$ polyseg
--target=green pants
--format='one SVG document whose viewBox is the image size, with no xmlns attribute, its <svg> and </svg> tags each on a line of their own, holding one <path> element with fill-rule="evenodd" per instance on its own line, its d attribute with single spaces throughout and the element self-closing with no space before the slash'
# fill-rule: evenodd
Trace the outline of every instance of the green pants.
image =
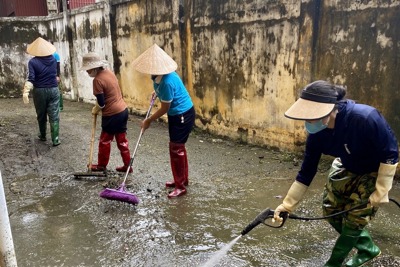
<svg viewBox="0 0 400 267">
<path fill-rule="evenodd" d="M 59 99 L 59 106 L 61 112 L 63 109 L 63 85 L 61 81 L 60 81 L 58 85 L 59 89 L 60 98 Z"/>
<path fill-rule="evenodd" d="M 59 122 L 59 105 L 60 95 L 58 87 L 51 88 L 33 88 L 33 99 L 39 125 L 46 125 L 47 120 L 47 116 L 50 123 Z"/>
<path fill-rule="evenodd" d="M 335 159 L 332 164 L 328 177 L 323 196 L 323 212 L 324 216 L 330 215 L 353 207 L 365 203 L 361 207 L 339 216 L 335 216 L 326 220 L 340 233 L 343 226 L 353 229 L 362 230 L 375 215 L 378 209 L 377 207 L 372 207 L 368 202 L 369 197 L 375 189 L 375 185 L 377 176 L 377 172 L 361 175 L 357 175 L 344 169 L 339 159 Z"/>
</svg>

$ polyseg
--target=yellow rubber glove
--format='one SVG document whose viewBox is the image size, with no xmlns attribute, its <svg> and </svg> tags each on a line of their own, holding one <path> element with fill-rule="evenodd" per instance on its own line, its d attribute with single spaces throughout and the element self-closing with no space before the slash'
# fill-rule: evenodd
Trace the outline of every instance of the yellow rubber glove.
<svg viewBox="0 0 400 267">
<path fill-rule="evenodd" d="M 98 115 L 102 109 L 98 104 L 97 101 L 95 105 L 92 109 L 92 115 Z"/>
<path fill-rule="evenodd" d="M 308 188 L 309 187 L 297 181 L 295 181 L 291 186 L 285 198 L 284 197 L 283 203 L 276 208 L 274 214 L 274 220 L 281 222 L 282 218 L 279 216 L 281 212 L 287 212 L 289 213 L 293 211 L 296 207 L 303 197 Z"/>
<path fill-rule="evenodd" d="M 393 179 L 396 172 L 396 168 L 398 164 L 399 163 L 393 164 L 394 165 L 381 163 L 378 170 L 378 174 L 376 182 L 376 188 L 374 192 L 370 195 L 369 200 L 372 206 L 376 207 L 380 207 L 378 206 L 383 203 L 388 203 L 389 201 L 388 193 L 392 187 Z"/>
<path fill-rule="evenodd" d="M 32 88 L 33 88 L 33 84 L 31 82 L 27 81 L 26 81 L 24 85 L 24 87 L 22 91 L 23 95 L 23 100 L 24 104 L 28 104 L 29 102 L 29 93 Z"/>
</svg>

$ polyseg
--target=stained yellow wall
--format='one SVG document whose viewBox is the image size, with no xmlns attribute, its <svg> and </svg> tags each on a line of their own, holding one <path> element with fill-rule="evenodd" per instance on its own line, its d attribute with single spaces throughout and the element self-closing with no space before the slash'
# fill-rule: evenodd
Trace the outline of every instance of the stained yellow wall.
<svg viewBox="0 0 400 267">
<path fill-rule="evenodd" d="M 160 46 L 178 62 L 179 67 L 178 72 L 182 77 L 193 100 L 197 114 L 196 126 L 214 133 L 250 143 L 286 148 L 293 146 L 295 127 L 294 122 L 284 118 L 283 113 L 294 100 L 299 81 L 296 75 L 298 64 L 299 42 L 303 40 L 309 42 L 310 37 L 299 36 L 304 25 L 300 25 L 301 3 L 293 1 L 281 1 L 277 3 L 269 3 L 268 7 L 261 1 L 239 5 L 236 1 L 228 1 L 224 4 L 218 5 L 214 2 L 204 3 L 185 1 L 184 16 L 179 17 L 177 1 L 171 4 L 157 5 L 142 1 L 135 1 L 116 7 L 116 49 L 118 53 L 119 71 L 120 79 L 126 100 L 133 109 L 145 110 L 152 87 L 149 77 L 136 72 L 132 69 L 131 62 L 142 52 L 156 42 Z M 305 132 L 299 127 L 300 136 Z M 301 63 L 307 65 L 308 58 Z"/>
<path fill-rule="evenodd" d="M 0 18 L 0 35 L 5 37 L 0 40 L 0 97 L 21 97 L 15 85 L 24 83 L 23 71 L 28 58 L 24 51 L 26 45 L 39 35 L 55 39 L 63 64 L 62 70 L 66 86 L 70 88 L 71 98 L 92 101 L 91 80 L 86 73 L 79 70 L 83 53 L 94 50 L 110 62 L 110 67 L 118 76 L 124 97 L 132 112 L 144 113 L 148 108 L 152 87 L 150 77 L 134 71 L 131 62 L 155 42 L 177 61 L 179 67 L 177 71 L 182 78 L 193 100 L 197 114 L 196 126 L 213 133 L 250 143 L 292 150 L 303 148 L 305 137 L 303 123 L 287 119 L 283 114 L 297 98 L 302 87 L 315 80 L 320 79 L 347 85 L 349 98 L 377 107 L 387 119 L 398 137 L 400 137 L 400 96 L 397 91 L 400 86 L 400 0 L 390 1 L 304 0 L 254 1 L 220 0 L 216 1 L 168 0 L 116 0 L 104 2 L 68 13 L 68 17 L 59 16 L 42 18 Z"/>
</svg>

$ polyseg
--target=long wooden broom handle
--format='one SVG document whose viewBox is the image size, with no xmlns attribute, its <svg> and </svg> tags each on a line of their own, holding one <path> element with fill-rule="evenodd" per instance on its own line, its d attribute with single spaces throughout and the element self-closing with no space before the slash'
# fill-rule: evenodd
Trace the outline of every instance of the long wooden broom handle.
<svg viewBox="0 0 400 267">
<path fill-rule="evenodd" d="M 91 135 L 90 148 L 89 156 L 88 171 L 91 171 L 92 164 L 93 152 L 94 148 L 94 144 L 95 132 L 96 128 L 97 114 L 95 114 L 94 116 L 93 114 L 93 119 Z"/>
</svg>

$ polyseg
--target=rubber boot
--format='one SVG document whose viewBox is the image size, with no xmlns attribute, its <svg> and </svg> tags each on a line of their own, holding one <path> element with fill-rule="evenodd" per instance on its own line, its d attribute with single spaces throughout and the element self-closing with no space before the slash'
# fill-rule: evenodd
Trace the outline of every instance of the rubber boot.
<svg viewBox="0 0 400 267">
<path fill-rule="evenodd" d="M 47 140 L 46 137 L 47 122 L 45 121 L 43 122 L 39 122 L 39 132 L 38 136 L 41 141 L 45 141 Z"/>
<path fill-rule="evenodd" d="M 335 221 L 331 219 L 333 218 L 329 219 L 328 218 L 328 223 L 340 234 L 342 233 L 342 229 L 343 227 L 342 222 L 339 221 Z"/>
<path fill-rule="evenodd" d="M 358 230 L 349 228 L 345 226 L 344 226 L 341 234 L 337 240 L 334 247 L 332 251 L 332 253 L 328 261 L 324 266 L 325 267 L 340 267 L 354 246 L 356 245 L 359 238 L 361 234 L 362 230 Z"/>
<path fill-rule="evenodd" d="M 368 231 L 364 230 L 361 233 L 361 234 L 355 247 L 359 251 L 354 255 L 353 255 L 352 259 L 347 262 L 345 266 L 350 267 L 354 267 L 361 266 L 366 263 L 373 259 L 381 254 L 381 252 L 379 248 L 373 243 L 372 239 L 369 234 Z"/>
<path fill-rule="evenodd" d="M 111 142 L 113 141 L 114 135 L 102 131 L 100 137 L 98 149 L 98 163 L 91 166 L 91 170 L 94 171 L 105 171 L 109 161 L 111 149 Z"/>
<path fill-rule="evenodd" d="M 126 133 L 116 133 L 118 134 L 115 134 L 118 150 L 119 148 L 120 152 L 123 162 L 124 165 L 116 168 L 116 171 L 121 172 L 126 172 L 129 167 L 129 173 L 132 173 L 133 171 L 132 167 L 130 165 L 130 160 L 131 160 L 129 148 L 129 143 L 126 137 Z"/>
<path fill-rule="evenodd" d="M 184 152 L 185 164 L 185 174 L 184 178 L 185 176 L 184 185 L 187 186 L 188 186 L 189 183 L 188 178 L 188 165 L 187 154 L 185 146 L 183 148 Z M 175 187 L 175 181 L 167 181 L 165 185 L 166 185 L 167 188 L 171 188 Z"/>
<path fill-rule="evenodd" d="M 167 196 L 170 198 L 174 198 L 179 197 L 185 194 L 186 194 L 186 189 L 184 184 L 185 182 L 185 173 L 186 175 L 185 167 L 186 163 L 185 162 L 185 145 L 183 144 L 179 144 L 170 142 L 169 151 L 170 149 L 170 157 L 172 173 L 174 178 L 175 185 L 175 189 Z"/>
<path fill-rule="evenodd" d="M 60 145 L 59 136 L 59 122 L 52 122 L 54 123 L 50 123 L 51 134 L 51 138 L 53 143 L 53 146 L 57 146 Z"/>
</svg>

